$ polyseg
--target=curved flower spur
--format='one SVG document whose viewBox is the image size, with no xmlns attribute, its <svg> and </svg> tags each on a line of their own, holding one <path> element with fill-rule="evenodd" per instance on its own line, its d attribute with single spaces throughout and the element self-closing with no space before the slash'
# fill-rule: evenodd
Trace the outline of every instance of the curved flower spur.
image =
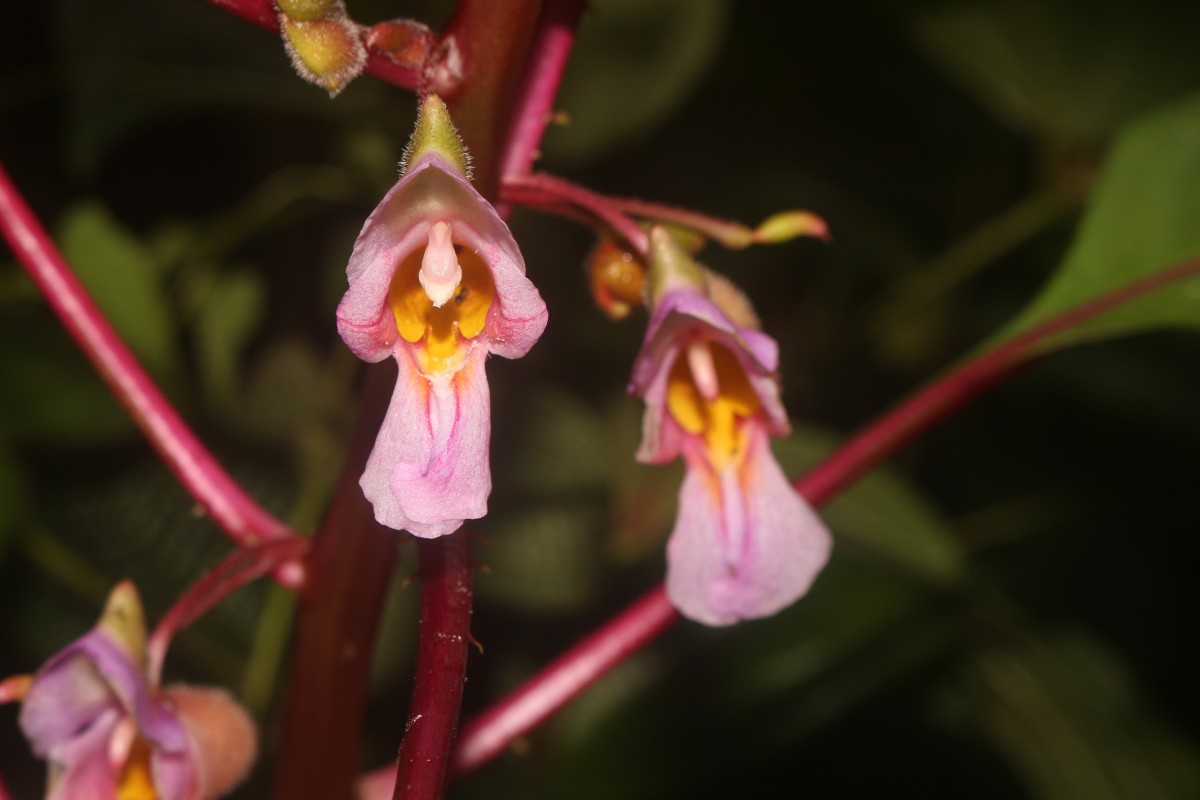
<svg viewBox="0 0 1200 800">
<path fill-rule="evenodd" d="M 466 520 L 485 516 L 491 485 L 489 459 L 490 397 L 483 363 L 489 353 L 519 359 L 536 343 L 547 323 L 547 306 L 525 274 L 523 258 L 509 230 L 493 208 L 468 182 L 468 157 L 441 98 L 430 93 L 422 98 L 417 124 L 407 150 L 403 175 L 369 217 L 356 241 L 347 269 L 349 287 L 337 310 L 339 334 L 354 353 L 370 363 L 394 356 L 399 372 L 391 403 L 360 482 L 380 524 L 428 538 L 452 533 Z"/>
<path fill-rule="evenodd" d="M 788 481 L 769 449 L 769 436 L 786 436 L 790 426 L 779 397 L 777 342 L 760 331 L 748 302 L 728 280 L 700 268 L 664 228 L 654 227 L 650 234 L 649 271 L 651 316 L 644 343 L 635 363 L 629 391 L 645 399 L 642 443 L 636 457 L 645 463 L 662 464 L 682 455 L 688 469 L 680 493 L 677 521 L 668 544 L 667 593 L 672 603 L 688 618 L 713 626 L 772 615 L 804 595 L 828 559 L 832 541 L 822 522 Z"/>
</svg>

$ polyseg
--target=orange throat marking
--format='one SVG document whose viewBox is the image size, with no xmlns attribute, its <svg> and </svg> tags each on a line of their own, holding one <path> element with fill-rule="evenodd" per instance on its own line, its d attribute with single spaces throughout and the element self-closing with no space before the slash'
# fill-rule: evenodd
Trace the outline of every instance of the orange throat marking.
<svg viewBox="0 0 1200 800">
<path fill-rule="evenodd" d="M 428 375 L 458 369 L 465 349 L 462 345 L 475 338 L 483 331 L 495 293 L 495 286 L 489 269 L 475 253 L 465 249 L 456 254 L 463 274 L 450 300 L 436 307 L 421 283 L 420 276 L 425 248 L 419 248 L 404 259 L 396 270 L 389 290 L 388 301 L 393 311 L 400 336 L 415 347 L 421 372 Z"/>
</svg>

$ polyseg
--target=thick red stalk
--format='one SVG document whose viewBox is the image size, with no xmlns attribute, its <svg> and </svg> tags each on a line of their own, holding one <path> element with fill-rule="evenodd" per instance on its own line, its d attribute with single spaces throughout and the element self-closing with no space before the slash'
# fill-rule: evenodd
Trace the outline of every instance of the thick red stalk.
<svg viewBox="0 0 1200 800">
<path fill-rule="evenodd" d="M 476 187 L 483 195 L 493 201 L 497 199 L 502 155 L 518 90 L 518 81 L 524 74 L 530 47 L 542 4 L 540 0 L 460 0 L 442 38 L 443 45 L 462 63 L 457 86 L 444 89 L 443 94 L 456 125 L 473 157 L 473 170 Z"/>
<path fill-rule="evenodd" d="M 1200 275 L 1200 259 L 1163 270 L 1082 305 L 1025 332 L 949 372 L 864 429 L 807 474 L 794 481 L 797 489 L 813 506 L 821 507 L 859 478 L 940 421 L 1007 378 L 1042 354 L 1042 345 L 1055 336 L 1116 307 L 1168 285 Z M 471 772 L 501 753 L 510 742 L 534 729 L 616 666 L 661 634 L 679 617 L 660 585 L 464 726 L 454 763 L 456 773 Z"/>
<path fill-rule="evenodd" d="M 209 0 L 209 2 L 269 31 L 279 34 L 279 22 L 273 0 Z M 368 48 L 368 56 L 365 72 L 374 77 L 405 89 L 416 90 L 421 82 L 421 75 L 417 70 L 397 64 L 384 55 Z M 366 29 L 362 31 L 365 38 Z"/>
<path fill-rule="evenodd" d="M 12 249 L 63 324 L 146 435 L 176 477 L 221 528 L 239 545 L 291 535 L 287 527 L 264 510 L 228 475 L 194 435 L 138 363 L 75 276 L 6 173 L 0 165 L 0 228 Z M 298 585 L 303 575 L 297 570 L 280 571 L 279 578 L 291 585 Z"/>
<path fill-rule="evenodd" d="M 439 539 L 418 541 L 422 595 L 420 630 L 413 689 L 398 760 L 398 774 L 393 796 L 395 800 L 436 800 L 444 795 L 449 763 L 448 757 L 458 726 L 470 638 L 472 563 L 470 559 L 466 531 L 461 530 Z"/>
<path fill-rule="evenodd" d="M 396 374 L 391 362 L 369 367 L 350 448 L 326 518 L 315 536 L 309 563 L 310 579 L 301 597 L 273 796 L 279 800 L 349 800 L 358 766 L 364 714 L 372 656 L 384 597 L 391 583 L 397 549 L 405 535 L 378 524 L 358 482 L 387 408 Z"/>
</svg>

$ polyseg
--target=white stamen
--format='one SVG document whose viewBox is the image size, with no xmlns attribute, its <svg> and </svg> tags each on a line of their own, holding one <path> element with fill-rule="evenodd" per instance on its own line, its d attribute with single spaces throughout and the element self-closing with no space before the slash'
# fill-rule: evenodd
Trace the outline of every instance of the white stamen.
<svg viewBox="0 0 1200 800">
<path fill-rule="evenodd" d="M 710 349 L 705 342 L 694 342 L 688 346 L 686 354 L 688 364 L 694 384 L 702 397 L 709 402 L 713 402 L 718 398 L 720 389 L 715 366 Z"/>
<path fill-rule="evenodd" d="M 462 278 L 462 273 L 451 238 L 451 226 L 445 222 L 437 222 L 432 225 L 429 231 L 428 243 L 422 258 L 419 280 L 434 307 L 441 307 L 453 297 L 456 289 Z"/>
<path fill-rule="evenodd" d="M 138 732 L 135 721 L 130 717 L 124 717 L 118 723 L 114 729 L 110 739 L 108 756 L 110 764 L 117 772 L 124 766 L 128 759 Z"/>
</svg>

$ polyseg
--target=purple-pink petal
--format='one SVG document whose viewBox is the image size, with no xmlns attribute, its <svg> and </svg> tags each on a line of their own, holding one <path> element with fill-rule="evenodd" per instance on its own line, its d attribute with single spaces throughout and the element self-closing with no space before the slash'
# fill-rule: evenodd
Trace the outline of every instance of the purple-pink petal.
<svg viewBox="0 0 1200 800">
<path fill-rule="evenodd" d="M 396 356 L 399 372 L 392 400 L 360 483 L 381 524 L 425 537 L 442 536 L 459 528 L 464 520 L 484 517 L 491 486 L 488 446 L 490 435 L 490 399 L 484 366 L 487 350 L 477 345 L 472 346 L 460 371 L 426 378 L 419 373 L 412 354 L 406 347 L 397 347 Z"/>
<path fill-rule="evenodd" d="M 688 470 L 681 490 L 677 521 L 667 548 L 668 565 L 667 592 L 673 604 L 687 617 L 715 627 L 774 614 L 803 596 L 827 561 L 831 546 L 830 537 L 822 522 L 789 483 L 769 450 L 767 433 L 758 424 L 750 432 L 747 455 L 739 467 L 735 461 L 716 472 L 701 453 L 688 453 Z"/>
<path fill-rule="evenodd" d="M 482 334 L 489 341 L 490 351 L 509 359 L 523 356 L 539 338 L 547 322 L 547 309 L 537 290 L 526 277 L 523 259 L 508 227 L 491 206 L 457 170 L 436 151 L 430 151 L 410 167 L 369 216 L 356 241 L 347 267 L 348 289 L 337 311 L 339 333 L 352 351 L 365 360 L 375 362 L 390 356 L 397 336 L 395 321 L 387 299 L 395 270 L 407 256 L 427 244 L 430 225 L 440 221 L 451 223 L 455 242 L 474 251 L 490 269 L 497 291 Z"/>
</svg>

